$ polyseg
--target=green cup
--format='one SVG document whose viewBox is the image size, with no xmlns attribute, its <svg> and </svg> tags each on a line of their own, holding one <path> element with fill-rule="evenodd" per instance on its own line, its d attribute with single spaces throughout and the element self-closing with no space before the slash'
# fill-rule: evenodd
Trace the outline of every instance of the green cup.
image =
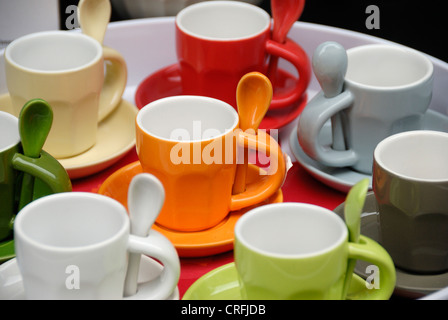
<svg viewBox="0 0 448 320">
<path fill-rule="evenodd" d="M 389 299 L 393 292 L 396 280 L 394 264 L 388 253 L 376 242 L 361 235 L 359 243 L 349 243 L 348 238 L 348 231 L 344 222 L 339 216 L 324 208 L 309 204 L 297 203 L 278 203 L 256 208 L 242 216 L 235 226 L 235 260 L 242 298 L 250 300 L 293 300 L 297 299 L 310 300 L 375 299 Z M 366 279 L 365 290 L 357 291 L 356 296 L 344 296 L 344 284 L 352 278 L 353 274 L 347 274 L 348 262 L 352 259 L 358 259 L 370 262 L 374 284 Z"/>
<path fill-rule="evenodd" d="M 31 158 L 23 155 L 18 126 L 18 119 L 14 116 L 8 113 L 0 111 L 0 241 L 11 237 L 14 218 L 18 211 L 23 173 L 29 174 L 36 178 L 32 186 L 33 200 L 49 194 L 54 193 L 72 191 L 71 182 L 66 171 L 59 162 L 43 150 L 39 158 Z"/>
</svg>

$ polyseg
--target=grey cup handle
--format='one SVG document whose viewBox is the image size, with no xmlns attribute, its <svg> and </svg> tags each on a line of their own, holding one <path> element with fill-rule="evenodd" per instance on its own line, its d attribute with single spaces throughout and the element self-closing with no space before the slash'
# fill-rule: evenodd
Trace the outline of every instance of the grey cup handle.
<svg viewBox="0 0 448 320">
<path fill-rule="evenodd" d="M 322 43 L 316 49 L 312 58 L 313 71 L 322 89 L 323 90 L 310 101 L 300 116 L 298 127 L 298 136 L 299 142 L 306 153 L 312 158 L 325 165 L 339 167 L 352 166 L 357 162 L 358 158 L 356 154 L 353 150 L 346 150 L 347 146 L 346 142 L 341 118 L 339 113 L 353 103 L 353 95 L 348 91 L 344 91 L 344 82 L 348 64 L 348 58 L 345 49 L 339 44 L 332 41 Z M 319 144 L 318 137 L 319 133 L 324 125 L 330 118 L 332 122 L 332 134 L 333 141 L 332 148 L 325 148 Z"/>
<path fill-rule="evenodd" d="M 297 129 L 297 134 L 299 142 L 305 153 L 310 157 L 324 165 L 336 167 L 347 167 L 352 166 L 358 161 L 358 157 L 354 150 L 336 150 L 332 148 L 325 147 L 319 143 L 319 134 L 326 122 L 339 112 L 349 107 L 353 102 L 353 94 L 349 91 L 345 91 L 335 97 L 327 99 L 322 92 L 315 96 L 308 104 L 300 116 Z"/>
</svg>

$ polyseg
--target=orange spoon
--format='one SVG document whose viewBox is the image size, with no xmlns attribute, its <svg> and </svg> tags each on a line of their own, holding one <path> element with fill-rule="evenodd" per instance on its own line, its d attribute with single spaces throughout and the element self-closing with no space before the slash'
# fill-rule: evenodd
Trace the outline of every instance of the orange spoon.
<svg viewBox="0 0 448 320">
<path fill-rule="evenodd" d="M 269 108 L 272 99 L 273 91 L 270 80 L 264 75 L 258 72 L 251 72 L 242 77 L 237 87 L 237 103 L 240 122 L 240 129 L 244 131 L 251 129 L 256 133 L 260 124 Z M 235 181 L 233 187 L 233 194 L 237 194 L 245 191 L 246 187 L 246 175 L 248 163 L 248 154 L 244 153 L 244 163 L 238 164 L 236 174 Z"/>
</svg>

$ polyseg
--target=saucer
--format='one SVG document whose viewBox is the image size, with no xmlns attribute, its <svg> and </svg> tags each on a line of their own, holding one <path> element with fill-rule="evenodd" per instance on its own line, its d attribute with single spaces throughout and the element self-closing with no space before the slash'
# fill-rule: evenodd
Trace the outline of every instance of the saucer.
<svg viewBox="0 0 448 320">
<path fill-rule="evenodd" d="M 448 272 L 435 275 L 422 275 L 409 273 L 396 268 L 396 273 L 397 277 L 394 295 L 415 299 L 438 291 L 448 286 Z M 373 192 L 369 192 L 367 195 L 361 219 L 361 233 L 366 236 L 376 241 L 381 244 L 379 237 L 377 203 Z M 354 272 L 364 278 L 368 276 L 364 271 L 367 267 L 367 263 L 362 261 L 358 261 Z M 335 213 L 344 218 L 344 203 L 333 209 Z"/>
<path fill-rule="evenodd" d="M 240 292 L 237 272 L 234 261 L 215 269 L 206 274 L 193 283 L 183 296 L 182 300 L 242 300 Z M 354 295 L 358 292 L 365 290 L 365 281 L 354 273 L 351 283 L 348 295 Z"/>
<path fill-rule="evenodd" d="M 313 176 L 318 180 L 335 189 L 347 193 L 352 186 L 362 179 L 367 178 L 370 180 L 370 184 L 369 189 L 372 190 L 372 176 L 367 174 L 362 173 L 355 171 L 348 167 L 340 168 L 326 166 L 310 158 L 303 150 L 297 138 L 297 127 L 292 130 L 290 137 L 290 147 L 292 152 L 299 163 Z M 438 112 L 429 109 L 424 116 L 423 129 L 437 131 L 448 132 L 448 117 Z M 319 141 L 322 146 L 330 146 L 332 140 L 331 135 L 331 123 L 329 120 L 323 127 L 319 136 Z"/>
<path fill-rule="evenodd" d="M 73 179 L 84 177 L 100 171 L 110 166 L 119 160 L 129 151 L 135 146 L 135 129 L 134 122 L 138 109 L 126 100 L 122 100 L 119 106 L 106 118 L 99 123 L 97 135 L 97 142 L 92 148 L 81 154 L 73 157 L 61 159 L 57 159 L 67 171 L 70 178 Z M 0 110 L 12 113 L 12 104 L 8 93 L 0 96 Z"/>
<path fill-rule="evenodd" d="M 182 95 L 182 90 L 179 66 L 177 63 L 161 69 L 152 74 L 142 81 L 136 90 L 135 99 L 137 107 L 140 109 L 151 102 L 169 96 Z M 298 102 L 293 105 L 277 110 L 269 110 L 259 126 L 260 129 L 279 129 L 297 118 L 307 103 L 307 96 L 305 93 Z M 297 81 L 290 74 L 283 70 L 279 70 L 279 79 L 280 87 L 274 89 L 280 91 L 289 86 L 292 81 Z"/>
<path fill-rule="evenodd" d="M 157 223 L 153 225 L 153 229 L 158 231 L 168 238 L 174 245 L 180 257 L 200 257 L 213 255 L 233 250 L 234 228 L 237 221 L 242 215 L 253 207 L 249 207 L 238 211 L 231 212 L 221 223 L 214 227 L 205 230 L 194 232 L 184 232 L 172 230 L 159 226 Z M 113 198 L 122 204 L 127 208 L 127 196 L 129 184 L 134 176 L 142 172 L 142 168 L 138 160 L 120 169 L 107 178 L 99 189 L 99 193 Z M 258 205 L 263 205 L 269 203 L 277 203 L 283 201 L 283 195 L 281 189 L 269 199 Z M 248 184 L 258 176 L 258 167 L 249 164 L 248 177 Z"/>
<path fill-rule="evenodd" d="M 21 274 L 16 259 L 14 258 L 0 266 L 0 300 L 24 300 L 25 296 Z M 142 255 L 140 262 L 140 265 L 138 279 L 138 288 L 140 288 L 141 284 L 156 278 L 163 270 L 163 266 L 154 260 L 146 256 Z M 147 300 L 151 298 L 147 294 L 141 290 L 133 296 L 124 298 L 124 300 Z M 179 300 L 179 291 L 177 287 L 175 290 L 166 300 Z"/>
<path fill-rule="evenodd" d="M 15 251 L 14 244 L 14 240 L 10 239 L 8 240 L 4 240 L 0 241 L 0 264 L 5 262 L 15 257 Z"/>
</svg>

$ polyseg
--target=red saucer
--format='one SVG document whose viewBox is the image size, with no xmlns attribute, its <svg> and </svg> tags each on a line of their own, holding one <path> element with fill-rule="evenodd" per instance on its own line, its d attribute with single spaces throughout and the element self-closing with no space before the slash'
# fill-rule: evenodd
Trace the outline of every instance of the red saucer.
<svg viewBox="0 0 448 320">
<path fill-rule="evenodd" d="M 182 90 L 179 66 L 177 63 L 161 69 L 149 76 L 141 82 L 137 89 L 135 97 L 136 105 L 140 109 L 149 103 L 156 100 L 170 96 L 182 95 Z M 267 130 L 272 129 L 279 129 L 297 118 L 307 103 L 307 96 L 305 93 L 298 102 L 288 107 L 280 109 L 268 111 L 259 128 Z M 283 70 L 278 71 L 277 85 L 274 89 L 275 93 L 280 93 L 293 86 L 296 79 L 289 73 Z"/>
</svg>

